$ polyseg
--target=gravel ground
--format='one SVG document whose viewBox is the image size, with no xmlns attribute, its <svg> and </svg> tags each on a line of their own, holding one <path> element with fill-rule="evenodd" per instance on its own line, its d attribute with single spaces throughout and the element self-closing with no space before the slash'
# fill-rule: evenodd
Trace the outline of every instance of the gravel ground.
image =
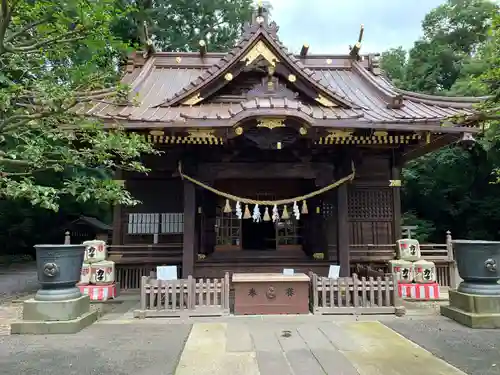
<svg viewBox="0 0 500 375">
<path fill-rule="evenodd" d="M 424 348 L 438 357 L 446 361 L 470 375 L 500 375 L 500 330 L 473 329 L 462 326 L 455 322 L 443 317 L 438 317 L 431 319 L 419 319 L 414 317 L 410 320 L 395 320 L 382 323 Z"/>
<path fill-rule="evenodd" d="M 74 335 L 30 336 L 0 336 L 0 374 L 5 375 L 96 375 L 169 375 L 173 374 L 190 331 L 191 325 L 162 325 L 161 328 L 155 324 L 151 325 L 143 324 L 139 326 L 130 325 L 102 325 L 96 324 Z"/>
<path fill-rule="evenodd" d="M 14 264 L 8 267 L 4 267 L 0 266 L 0 303 L 14 296 L 21 294 L 29 293 L 36 290 L 39 284 L 38 283 L 36 269 L 36 263 L 30 262 L 31 263 L 19 264 Z"/>
</svg>

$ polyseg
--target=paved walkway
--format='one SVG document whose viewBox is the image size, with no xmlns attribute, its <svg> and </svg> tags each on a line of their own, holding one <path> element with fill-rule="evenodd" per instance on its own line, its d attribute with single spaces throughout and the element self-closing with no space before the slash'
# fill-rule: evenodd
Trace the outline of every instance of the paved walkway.
<svg viewBox="0 0 500 375">
<path fill-rule="evenodd" d="M 199 323 L 194 325 L 179 362 L 175 375 L 230 375 L 295 375 L 299 374 L 316 375 L 384 375 L 395 374 L 417 375 L 421 374 L 446 375 L 463 375 L 464 373 L 399 335 L 379 322 L 354 322 L 306 324 L 287 324 L 256 322 L 249 324 L 227 323 Z"/>
</svg>

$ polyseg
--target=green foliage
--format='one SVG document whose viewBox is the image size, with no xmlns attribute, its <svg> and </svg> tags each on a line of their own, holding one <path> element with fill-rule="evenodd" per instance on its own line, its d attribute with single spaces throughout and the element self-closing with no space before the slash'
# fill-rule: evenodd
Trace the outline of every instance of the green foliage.
<svg viewBox="0 0 500 375">
<path fill-rule="evenodd" d="M 446 231 L 450 229 L 454 237 L 477 239 L 500 239 L 500 205 L 500 145 L 498 125 L 500 118 L 499 108 L 500 98 L 500 14 L 496 5 L 492 1 L 469 0 L 450 0 L 428 13 L 423 22 L 424 38 L 416 42 L 411 50 L 407 61 L 394 59 L 394 50 L 384 54 L 381 62 L 383 67 L 404 77 L 400 87 L 414 91 L 442 95 L 482 96 L 492 95 L 491 99 L 477 109 L 481 112 L 474 118 L 489 127 L 483 138 L 479 139 L 478 145 L 470 152 L 451 146 L 427 155 L 409 163 L 403 171 L 403 209 L 407 211 L 404 222 L 413 225 L 423 226 L 428 240 L 441 242 Z"/>
<path fill-rule="evenodd" d="M 147 0 L 116 0 L 120 7 L 134 5 L 136 10 L 127 17 L 118 18 L 114 24 L 113 29 L 116 35 L 129 43 L 143 46 L 148 36 L 144 34 L 144 23 L 148 24 L 148 31 L 154 38 L 154 43 L 160 50 L 169 51 L 192 51 L 198 49 L 198 43 L 201 39 L 205 40 L 210 51 L 226 51 L 232 47 L 239 37 L 241 28 L 245 22 L 249 20 L 251 14 L 252 0 L 214 0 L 210 1 L 202 0 L 159 0 L 155 1 Z"/>
<path fill-rule="evenodd" d="M 393 48 L 389 50 L 382 53 L 381 58 L 381 67 L 387 76 L 397 87 L 404 88 L 407 53 L 401 46 L 397 48 Z"/>
<path fill-rule="evenodd" d="M 414 234 L 412 234 L 412 238 L 418 239 L 417 240 L 422 243 L 426 243 L 429 242 L 431 236 L 435 230 L 433 223 L 431 221 L 418 218 L 416 213 L 412 211 L 404 213 L 402 217 L 402 226 L 415 226 L 417 227 Z M 442 238 L 439 240 L 442 241 Z"/>
<path fill-rule="evenodd" d="M 98 122 L 83 115 L 94 102 L 110 104 L 127 99 L 127 88 L 118 84 L 120 73 L 117 62 L 126 50 L 124 45 L 110 33 L 110 26 L 115 18 L 127 14 L 117 13 L 113 0 L 86 1 L 82 0 L 50 1 L 46 0 L 0 0 L 0 196 L 4 199 L 22 199 L 39 206 L 58 211 L 60 200 L 67 195 L 81 202 L 92 201 L 99 204 L 119 204 L 132 205 L 136 202 L 120 183 L 109 178 L 114 169 L 120 169 L 141 172 L 147 171 L 140 161 L 141 154 L 155 153 L 150 145 L 137 135 L 128 134 L 118 128 L 108 131 Z"/>
</svg>

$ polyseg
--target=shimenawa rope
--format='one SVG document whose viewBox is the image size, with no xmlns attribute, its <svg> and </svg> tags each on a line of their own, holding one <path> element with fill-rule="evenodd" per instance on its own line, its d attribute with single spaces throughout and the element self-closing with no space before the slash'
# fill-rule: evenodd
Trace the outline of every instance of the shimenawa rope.
<svg viewBox="0 0 500 375">
<path fill-rule="evenodd" d="M 290 204 L 296 202 L 304 201 L 333 189 L 348 181 L 354 180 L 355 174 L 355 167 L 353 161 L 351 164 L 352 171 L 350 174 L 335 182 L 322 188 L 302 196 L 292 198 L 273 201 L 269 200 L 257 200 L 241 197 L 226 193 L 214 188 L 183 173 L 181 161 L 178 165 L 178 171 L 181 177 L 217 195 L 233 201 L 251 205 L 269 206 Z"/>
</svg>

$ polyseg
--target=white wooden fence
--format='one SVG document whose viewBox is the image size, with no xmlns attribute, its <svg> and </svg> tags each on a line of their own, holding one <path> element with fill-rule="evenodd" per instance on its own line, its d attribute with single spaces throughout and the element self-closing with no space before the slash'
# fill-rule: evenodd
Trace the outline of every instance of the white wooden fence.
<svg viewBox="0 0 500 375">
<path fill-rule="evenodd" d="M 224 278 L 216 279 L 195 279 L 190 276 L 186 279 L 176 280 L 158 280 L 152 277 L 143 276 L 141 280 L 140 299 L 140 309 L 134 311 L 134 317 L 140 318 L 153 317 L 179 317 L 202 316 L 220 316 L 229 314 L 229 274 L 226 273 Z"/>
<path fill-rule="evenodd" d="M 404 309 L 401 305 L 401 301 L 398 292 L 397 282 L 394 275 L 384 277 L 368 278 L 362 277 L 360 280 L 355 274 L 351 277 L 332 279 L 325 277 L 320 277 L 315 274 L 311 274 L 311 289 L 310 293 L 311 309 L 314 314 L 395 314 L 399 315 L 404 314 Z"/>
</svg>

